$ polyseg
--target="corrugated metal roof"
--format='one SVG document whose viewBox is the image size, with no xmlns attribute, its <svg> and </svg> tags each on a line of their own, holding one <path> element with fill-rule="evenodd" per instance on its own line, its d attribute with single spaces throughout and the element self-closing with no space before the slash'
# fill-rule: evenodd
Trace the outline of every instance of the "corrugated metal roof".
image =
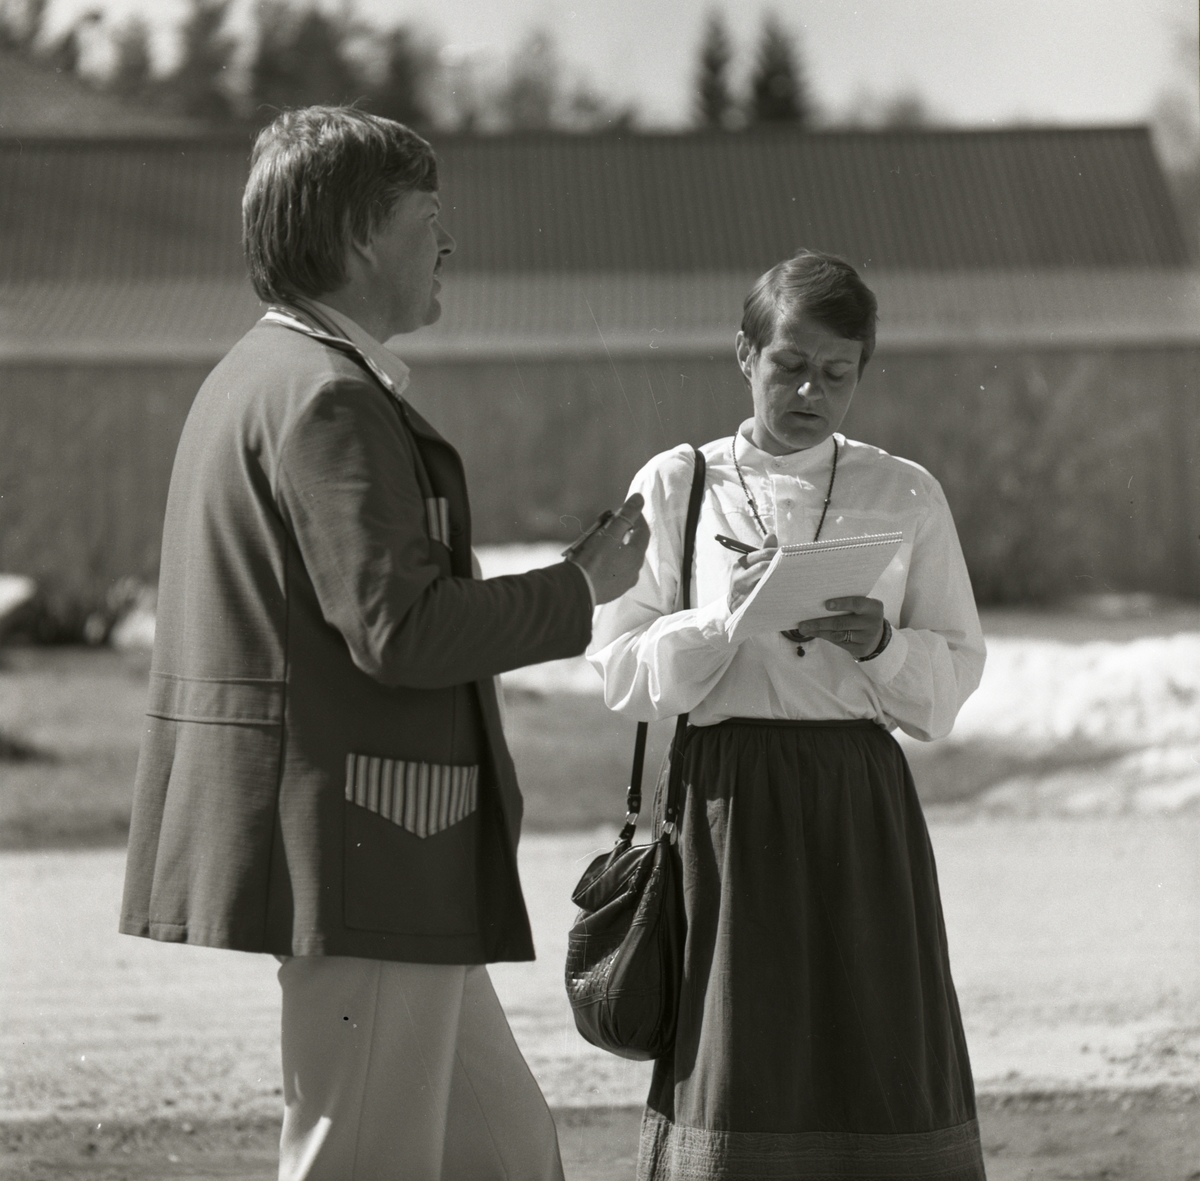
<svg viewBox="0 0 1200 1181">
<path fill-rule="evenodd" d="M 97 142 L 85 141 L 0 142 L 0 278 L 7 282 L 70 279 L 132 280 L 184 276 L 241 278 L 245 273 L 240 250 L 240 200 L 250 149 L 239 142 L 175 140 Z"/>
<path fill-rule="evenodd" d="M 404 338 L 398 349 L 411 360 L 603 355 L 694 354 L 731 350 L 744 296 L 755 276 L 748 271 L 689 275 L 585 273 L 551 275 L 447 273 L 443 297 L 444 315 L 436 325 Z M 977 344 L 1025 347 L 1183 343 L 1200 342 L 1200 271 L 1118 270 L 1083 272 L 881 272 L 870 279 L 880 301 L 879 348 L 960 347 Z M 196 281 L 40 283 L 0 289 L 0 359 L 217 359 L 263 311 L 245 282 L 209 279 Z"/>
<path fill-rule="evenodd" d="M 1174 211 L 1144 128 L 799 134 L 788 131 L 663 137 L 496 140 L 442 148 L 449 228 L 457 234 L 471 269 L 688 271 L 745 268 L 761 270 L 802 245 L 838 252 L 860 267 L 888 269 L 1044 268 L 1062 266 L 1180 265 L 1187 256 Z"/>
<path fill-rule="evenodd" d="M 0 48 L 0 134 L 7 136 L 33 136 L 61 134 L 65 127 L 75 136 L 86 134 L 115 135 L 195 134 L 203 131 L 204 125 L 199 121 L 123 101 L 115 96 L 93 90 L 78 79 L 51 66 L 32 61 L 16 51 Z"/>
<path fill-rule="evenodd" d="M 1045 269 L 1063 267 L 1165 267 L 1189 261 L 1179 225 L 1145 128 L 801 134 L 793 132 L 635 136 L 532 136 L 438 141 L 447 224 L 460 242 L 456 265 L 461 272 L 633 272 L 760 271 L 802 244 L 839 252 L 870 273 L 879 270 Z M 0 275 L 11 282 L 74 278 L 240 277 L 239 210 L 250 144 L 239 140 L 0 140 Z"/>
<path fill-rule="evenodd" d="M 918 347 L 976 342 L 1031 344 L 1200 340 L 1200 271 L 1119 270 L 1018 272 L 1008 271 L 893 271 L 873 273 L 869 280 L 880 304 L 879 347 Z M 503 352 L 515 341 L 567 350 L 595 351 L 659 349 L 681 351 L 730 348 L 741 319 L 743 300 L 757 275 L 749 271 L 683 275 L 586 273 L 534 275 L 467 274 L 447 277 L 443 299 L 445 310 L 440 322 L 411 338 L 414 347 Z"/>
<path fill-rule="evenodd" d="M 84 360 L 126 357 L 216 358 L 222 355 L 265 311 L 245 280 L 201 279 L 194 280 L 42 282 L 18 285 L 0 285 L 0 358 L 51 356 Z"/>
</svg>

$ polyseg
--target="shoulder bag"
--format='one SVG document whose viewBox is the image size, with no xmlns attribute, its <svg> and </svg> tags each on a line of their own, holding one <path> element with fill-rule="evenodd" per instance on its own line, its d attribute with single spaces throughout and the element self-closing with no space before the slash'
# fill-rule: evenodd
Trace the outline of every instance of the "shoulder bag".
<svg viewBox="0 0 1200 1181">
<path fill-rule="evenodd" d="M 578 1031 L 590 1043 L 625 1058 L 640 1060 L 659 1058 L 673 1046 L 680 997 L 686 920 L 683 905 L 680 861 L 675 845 L 682 798 L 682 748 L 687 722 L 687 714 L 679 716 L 671 751 L 662 829 L 652 844 L 632 846 L 642 800 L 641 789 L 648 724 L 638 723 L 624 825 L 611 852 L 598 856 L 583 874 L 571 897 L 580 910 L 570 931 L 565 976 L 567 992 Z M 704 489 L 705 460 L 695 448 L 695 466 L 686 522 L 680 577 L 680 610 L 689 608 L 697 523 Z"/>
</svg>

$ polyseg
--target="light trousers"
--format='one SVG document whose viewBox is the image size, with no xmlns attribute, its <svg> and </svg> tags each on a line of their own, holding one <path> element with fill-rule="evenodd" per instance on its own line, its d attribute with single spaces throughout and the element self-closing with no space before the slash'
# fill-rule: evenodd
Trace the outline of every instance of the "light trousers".
<svg viewBox="0 0 1200 1181">
<path fill-rule="evenodd" d="M 285 1110 L 280 1153 L 279 1181 L 563 1181 L 555 1124 L 546 1103 L 516 1043 L 484 966 L 406 964 L 345 957 L 296 957 L 282 961 L 278 976 L 282 990 L 282 1052 Z"/>
</svg>

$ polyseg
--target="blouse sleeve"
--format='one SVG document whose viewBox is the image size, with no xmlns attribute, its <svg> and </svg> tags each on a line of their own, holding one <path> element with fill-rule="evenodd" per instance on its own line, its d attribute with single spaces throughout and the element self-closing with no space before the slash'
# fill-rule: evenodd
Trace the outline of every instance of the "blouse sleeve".
<svg viewBox="0 0 1200 1181">
<path fill-rule="evenodd" d="M 682 447 L 658 456 L 636 475 L 628 492 L 640 492 L 646 501 L 643 511 L 652 533 L 637 585 L 619 599 L 596 608 L 593 619 L 593 637 L 586 656 L 603 677 L 605 702 L 609 709 L 641 721 L 652 721 L 688 712 L 707 696 L 731 662 L 736 648 L 726 637 L 727 603 L 724 596 L 703 607 L 676 612 L 688 498 L 694 469 L 690 448 Z"/>
<path fill-rule="evenodd" d="M 986 652 L 969 577 L 948 504 L 939 485 L 934 480 L 930 506 L 916 530 L 910 568 L 899 621 L 891 642 L 880 656 L 858 665 L 870 678 L 889 718 L 907 734 L 926 742 L 949 734 L 960 707 L 980 683 Z"/>
</svg>

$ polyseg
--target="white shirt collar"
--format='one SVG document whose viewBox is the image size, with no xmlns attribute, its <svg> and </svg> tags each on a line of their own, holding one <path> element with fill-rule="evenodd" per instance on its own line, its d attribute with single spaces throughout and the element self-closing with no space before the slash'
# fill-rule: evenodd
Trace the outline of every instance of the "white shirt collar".
<svg viewBox="0 0 1200 1181">
<path fill-rule="evenodd" d="M 833 458 L 835 437 L 840 446 L 845 438 L 836 433 L 814 447 L 778 456 L 773 455 L 758 448 L 751 440 L 750 433 L 754 419 L 749 419 L 742 423 L 731 442 L 731 447 L 735 446 L 738 461 L 744 469 L 767 475 L 810 476 L 815 472 L 829 467 Z"/>
<path fill-rule="evenodd" d="M 387 375 L 394 387 L 393 392 L 398 396 L 402 395 L 410 380 L 410 368 L 394 353 L 349 317 L 328 305 L 314 299 L 295 300 L 301 306 L 307 305 L 338 329 L 366 357 Z"/>
</svg>

